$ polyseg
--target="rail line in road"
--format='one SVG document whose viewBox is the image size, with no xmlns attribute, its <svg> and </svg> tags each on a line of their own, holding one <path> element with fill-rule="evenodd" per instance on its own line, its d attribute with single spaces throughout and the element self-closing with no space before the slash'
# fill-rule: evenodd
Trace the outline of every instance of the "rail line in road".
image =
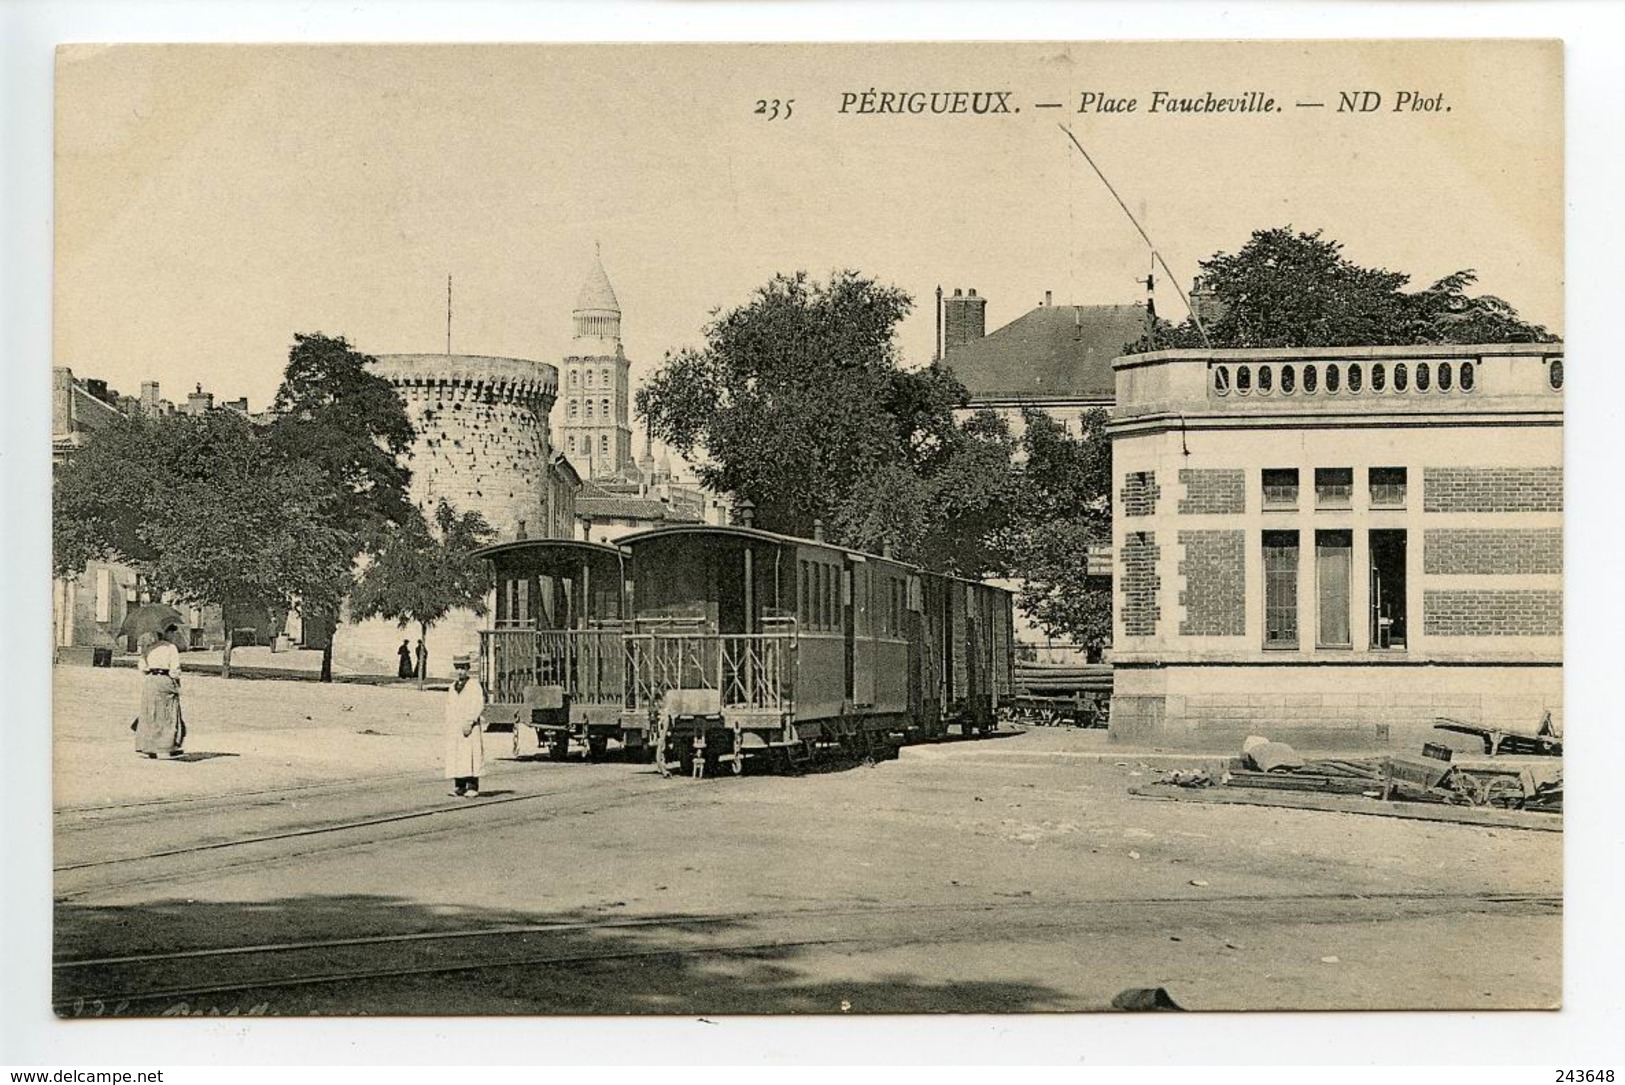
<svg viewBox="0 0 1625 1085">
<path fill-rule="evenodd" d="M 535 803 L 545 800 L 575 800 L 590 794 L 596 813 L 641 798 L 659 798 L 669 793 L 663 781 L 653 776 L 637 777 L 633 786 L 606 787 L 601 780 L 583 781 L 583 785 L 520 795 L 505 795 L 312 825 L 221 840 L 208 840 L 187 846 L 59 865 L 52 869 L 58 881 L 56 899 L 59 903 L 131 887 L 184 880 L 201 872 L 193 868 L 137 874 L 127 878 L 80 887 L 62 886 L 62 876 L 187 860 L 217 852 L 302 841 L 317 841 L 318 847 L 291 850 L 277 849 L 272 854 L 223 863 L 211 863 L 205 872 L 212 875 L 270 865 L 325 852 L 430 836 L 457 829 L 466 820 L 455 815 L 483 816 L 482 826 L 499 826 L 515 819 L 490 817 L 491 808 Z M 439 818 L 446 814 L 458 825 L 433 825 L 413 831 L 388 831 L 391 826 Z M 353 840 L 349 836 L 368 829 L 385 830 Z"/>
<path fill-rule="evenodd" d="M 856 944 L 935 945 L 986 936 L 988 932 L 970 924 L 976 917 L 995 917 L 1005 934 L 1015 937 L 1087 923 L 1099 933 L 1129 931 L 1142 927 L 1255 921 L 1259 908 L 1284 909 L 1298 922 L 1313 923 L 1368 918 L 1377 905 L 1399 920 L 1475 913 L 1508 916 L 1554 916 L 1561 913 L 1562 897 L 1553 894 L 1341 893 L 1335 894 L 1128 897 L 852 906 L 554 922 L 445 931 L 294 941 L 55 961 L 55 1006 L 61 1011 L 88 1003 L 138 1005 L 154 1001 L 198 998 L 533 967 L 548 967 L 655 958 L 712 957 Z M 778 936 L 673 944 L 627 946 L 611 936 L 670 927 L 674 938 L 699 938 L 703 933 L 751 923 L 781 927 Z M 309 963 L 288 959 L 309 956 L 321 961 L 338 952 L 420 951 L 454 950 L 453 959 L 310 969 Z M 252 974 L 210 981 L 164 979 L 166 969 L 203 967 L 227 973 L 241 961 Z M 73 990 L 79 977 L 88 974 L 117 981 L 114 989 Z M 582 935 L 607 938 L 603 945 L 582 949 L 564 939 Z M 516 944 L 537 938 L 564 942 L 519 953 Z M 495 956 L 483 955 L 476 943 L 504 938 Z M 904 930 L 884 923 L 899 917 L 910 921 Z M 265 967 L 273 961 L 293 968 L 283 973 Z"/>
<path fill-rule="evenodd" d="M 119 803 L 70 805 L 56 808 L 53 813 L 58 817 L 81 817 L 100 813 L 133 811 L 139 814 L 149 811 L 159 812 L 168 807 L 208 804 L 224 806 L 241 805 L 240 800 L 294 793 L 329 792 L 336 794 L 354 791 L 357 784 L 426 778 L 422 770 L 410 770 L 396 773 L 378 774 L 342 781 L 319 781 L 268 788 L 234 791 L 223 794 L 187 795 Z M 104 818 L 85 818 L 99 827 L 108 823 Z"/>
</svg>

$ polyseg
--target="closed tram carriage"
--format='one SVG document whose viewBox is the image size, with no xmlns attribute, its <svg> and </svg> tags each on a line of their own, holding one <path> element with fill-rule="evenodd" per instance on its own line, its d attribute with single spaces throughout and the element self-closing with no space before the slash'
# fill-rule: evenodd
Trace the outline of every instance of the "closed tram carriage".
<svg viewBox="0 0 1625 1085">
<path fill-rule="evenodd" d="M 496 564 L 498 601 L 496 627 L 482 634 L 482 667 L 491 702 L 486 719 L 498 726 L 530 725 L 559 757 L 573 737 L 597 756 L 612 733 L 631 751 L 651 754 L 663 773 L 676 767 L 695 776 L 719 767 L 740 773 L 748 759 L 793 766 L 830 747 L 868 755 L 902 742 L 940 737 L 956 726 L 965 735 L 988 732 L 1013 694 L 1011 598 L 1002 588 L 935 573 L 887 557 L 750 528 L 679 524 L 622 537 L 614 547 L 546 539 L 502 544 L 483 551 Z M 536 603 L 558 598 L 550 611 Z"/>
</svg>

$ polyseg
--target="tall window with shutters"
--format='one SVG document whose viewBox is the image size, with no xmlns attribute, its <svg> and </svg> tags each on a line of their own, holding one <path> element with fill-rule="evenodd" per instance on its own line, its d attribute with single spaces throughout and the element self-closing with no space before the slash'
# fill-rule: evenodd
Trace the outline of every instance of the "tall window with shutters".
<svg viewBox="0 0 1625 1085">
<path fill-rule="evenodd" d="M 1352 532 L 1347 530 L 1322 530 L 1316 532 L 1317 620 L 1317 647 L 1351 647 L 1350 622 L 1350 590 L 1352 567 Z"/>
</svg>

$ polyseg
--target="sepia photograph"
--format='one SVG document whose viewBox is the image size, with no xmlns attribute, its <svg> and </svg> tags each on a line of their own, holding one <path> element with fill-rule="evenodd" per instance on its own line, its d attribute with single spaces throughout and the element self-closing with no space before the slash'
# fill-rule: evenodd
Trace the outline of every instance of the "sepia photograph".
<svg viewBox="0 0 1625 1085">
<path fill-rule="evenodd" d="M 1249 1011 L 1560 1010 L 1564 993 L 1565 59 L 1561 41 L 1470 36 L 1459 39 L 585 44 L 62 44 L 55 54 L 50 456 L 51 1011 L 59 1018 L 874 1015 Z"/>
</svg>

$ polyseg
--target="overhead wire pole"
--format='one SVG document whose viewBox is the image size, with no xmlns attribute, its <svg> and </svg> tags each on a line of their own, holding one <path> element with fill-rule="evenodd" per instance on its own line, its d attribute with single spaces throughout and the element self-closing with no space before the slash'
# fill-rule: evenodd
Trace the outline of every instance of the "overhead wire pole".
<svg viewBox="0 0 1625 1085">
<path fill-rule="evenodd" d="M 1162 265 L 1169 280 L 1185 305 L 1205 345 L 1211 347 L 1211 341 L 1197 312 L 1151 238 L 1137 220 L 1115 188 L 1069 127 L 1060 123 L 1060 128 L 1103 183 L 1147 245 L 1154 260 Z"/>
<path fill-rule="evenodd" d="M 451 355 L 452 335 L 452 276 L 448 273 L 447 286 L 447 313 L 446 336 L 446 355 Z"/>
</svg>

